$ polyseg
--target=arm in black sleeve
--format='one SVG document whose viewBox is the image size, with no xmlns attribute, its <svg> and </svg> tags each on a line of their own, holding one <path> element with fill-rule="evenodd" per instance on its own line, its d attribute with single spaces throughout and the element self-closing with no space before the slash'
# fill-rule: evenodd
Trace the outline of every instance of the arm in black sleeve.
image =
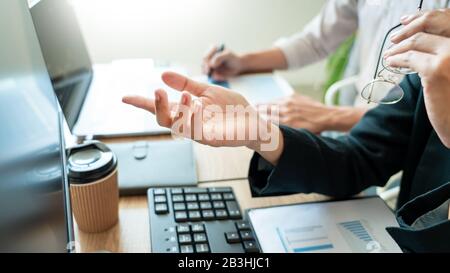
<svg viewBox="0 0 450 273">
<path fill-rule="evenodd" d="M 420 79 L 416 76 L 407 76 L 401 85 L 405 92 L 405 96 L 402 101 L 394 105 L 381 105 L 367 113 L 349 134 L 338 139 L 334 139 L 317 136 L 305 130 L 298 130 L 281 126 L 284 139 L 285 147 L 277 166 L 272 166 L 257 154 L 252 159 L 249 174 L 249 179 L 254 195 L 274 195 L 298 193 L 318 193 L 340 198 L 350 196 L 358 193 L 370 186 L 376 185 L 380 186 L 385 184 L 391 176 L 402 169 L 412 130 L 415 110 L 420 89 Z"/>
</svg>

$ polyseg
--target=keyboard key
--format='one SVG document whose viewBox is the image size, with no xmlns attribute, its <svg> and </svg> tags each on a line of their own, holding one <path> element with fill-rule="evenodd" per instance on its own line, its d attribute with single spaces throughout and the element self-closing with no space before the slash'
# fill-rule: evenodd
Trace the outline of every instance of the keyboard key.
<svg viewBox="0 0 450 273">
<path fill-rule="evenodd" d="M 227 201 L 226 204 L 228 215 L 229 215 L 231 219 L 240 219 L 241 217 L 241 213 L 238 205 L 237 202 L 233 201 Z"/>
<path fill-rule="evenodd" d="M 218 210 L 215 210 L 215 214 L 216 218 L 220 220 L 225 219 L 229 218 L 228 217 L 227 211 L 222 209 Z"/>
<path fill-rule="evenodd" d="M 197 233 L 193 235 L 194 239 L 194 242 L 197 243 L 203 243 L 207 242 L 207 237 L 205 233 Z"/>
<path fill-rule="evenodd" d="M 192 238 L 190 234 L 180 234 L 178 237 L 178 241 L 180 245 L 183 244 L 191 244 L 192 242 Z"/>
<path fill-rule="evenodd" d="M 185 201 L 188 202 L 193 202 L 197 201 L 197 196 L 194 194 L 186 194 L 185 197 Z"/>
<path fill-rule="evenodd" d="M 258 253 L 260 252 L 258 247 L 257 246 L 256 242 L 252 240 L 248 241 L 244 241 L 243 245 L 246 253 Z"/>
<path fill-rule="evenodd" d="M 193 233 L 204 232 L 205 232 L 205 228 L 203 224 L 193 224 L 191 227 Z"/>
<path fill-rule="evenodd" d="M 214 201 L 218 201 L 223 200 L 222 195 L 223 194 L 217 193 L 213 193 L 215 194 L 211 194 L 211 200 Z"/>
<path fill-rule="evenodd" d="M 157 203 L 166 203 L 167 201 L 167 199 L 165 195 L 158 195 L 154 197 L 154 202 Z"/>
<path fill-rule="evenodd" d="M 199 194 L 198 196 L 198 200 L 201 201 L 209 201 L 210 199 L 210 198 L 209 194 Z"/>
<path fill-rule="evenodd" d="M 252 231 L 246 230 L 244 231 L 240 231 L 240 235 L 243 241 L 255 240 L 254 239 L 254 237 Z"/>
<path fill-rule="evenodd" d="M 183 253 L 194 253 L 194 249 L 193 245 L 189 244 L 185 245 L 181 245 L 180 248 L 180 252 Z"/>
<path fill-rule="evenodd" d="M 190 220 L 195 221 L 201 220 L 201 216 L 200 211 L 190 211 L 188 212 L 189 218 Z"/>
<path fill-rule="evenodd" d="M 225 203 L 222 201 L 214 201 L 213 203 L 213 207 L 216 209 L 224 209 L 225 207 Z"/>
<path fill-rule="evenodd" d="M 184 196 L 182 195 L 176 194 L 178 195 L 172 195 L 172 200 L 174 203 L 177 202 L 184 202 Z"/>
<path fill-rule="evenodd" d="M 193 187 L 191 188 L 184 188 L 184 193 L 187 194 L 197 194 L 206 193 L 208 192 L 207 188 L 201 188 Z"/>
<path fill-rule="evenodd" d="M 212 206 L 211 202 L 200 202 L 200 208 L 203 210 L 211 209 L 212 207 Z"/>
<path fill-rule="evenodd" d="M 154 189 L 154 195 L 166 195 L 166 190 L 164 189 Z"/>
<path fill-rule="evenodd" d="M 173 253 L 179 253 L 178 246 L 172 246 L 172 247 L 167 249 L 166 252 Z"/>
<path fill-rule="evenodd" d="M 208 253 L 210 252 L 208 244 L 204 243 L 200 244 L 196 244 L 195 247 L 197 253 Z"/>
<path fill-rule="evenodd" d="M 187 213 L 186 211 L 178 211 L 176 212 L 175 213 L 175 221 L 178 222 L 183 222 L 187 221 L 188 218 Z"/>
<path fill-rule="evenodd" d="M 199 206 L 197 202 L 189 202 L 185 205 L 187 205 L 187 210 L 198 210 L 199 208 Z"/>
<path fill-rule="evenodd" d="M 186 210 L 186 205 L 183 203 L 174 203 L 173 205 L 174 211 L 181 211 Z"/>
<path fill-rule="evenodd" d="M 232 192 L 232 188 L 228 187 L 225 187 L 221 188 L 209 188 L 209 192 L 212 193 L 227 193 Z"/>
<path fill-rule="evenodd" d="M 175 189 L 171 189 L 171 192 L 173 195 L 178 194 L 183 194 L 183 189 L 181 188 L 173 188 Z"/>
<path fill-rule="evenodd" d="M 214 210 L 203 210 L 202 212 L 202 216 L 204 220 L 213 220 L 215 219 L 215 215 L 213 211 Z"/>
<path fill-rule="evenodd" d="M 156 204 L 155 207 L 155 213 L 159 215 L 162 214 L 166 214 L 170 211 L 168 211 L 168 207 L 167 204 Z"/>
<path fill-rule="evenodd" d="M 177 232 L 178 234 L 185 233 L 190 233 L 190 226 L 186 224 L 187 225 L 178 225 L 177 228 Z"/>
<path fill-rule="evenodd" d="M 232 210 L 228 212 L 230 220 L 231 219 L 242 219 L 242 216 L 239 210 Z"/>
<path fill-rule="evenodd" d="M 232 193 L 224 193 L 223 196 L 224 200 L 229 201 L 235 200 L 234 194 Z"/>
<path fill-rule="evenodd" d="M 168 238 L 166 238 L 166 241 L 173 242 L 177 242 L 177 236 L 171 236 Z"/>
<path fill-rule="evenodd" d="M 236 226 L 239 231 L 248 230 L 250 230 L 250 224 L 246 221 L 238 221 L 240 222 L 236 222 Z"/>
<path fill-rule="evenodd" d="M 226 234 L 225 232 L 225 237 L 227 242 L 230 244 L 236 243 L 240 243 L 241 241 L 239 234 L 236 232 L 227 232 Z"/>
</svg>

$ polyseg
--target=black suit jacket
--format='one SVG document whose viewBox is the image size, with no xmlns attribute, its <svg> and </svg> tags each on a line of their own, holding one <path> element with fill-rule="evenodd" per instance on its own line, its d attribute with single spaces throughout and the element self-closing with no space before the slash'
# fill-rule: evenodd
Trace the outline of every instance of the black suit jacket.
<svg viewBox="0 0 450 273">
<path fill-rule="evenodd" d="M 337 139 L 326 138 L 315 135 L 305 130 L 298 130 L 281 126 L 284 137 L 285 147 L 277 166 L 272 166 L 256 153 L 252 159 L 249 174 L 253 195 L 264 196 L 298 193 L 319 193 L 339 198 L 349 197 L 371 186 L 383 186 L 396 172 L 403 171 L 398 207 L 401 207 L 415 198 L 441 186 L 450 181 L 450 150 L 443 145 L 431 125 L 426 112 L 420 79 L 416 74 L 405 78 L 401 85 L 405 92 L 405 97 L 399 103 L 392 105 L 381 105 L 368 112 L 349 134 Z M 447 230 L 447 237 L 450 236 L 450 230 Z"/>
</svg>

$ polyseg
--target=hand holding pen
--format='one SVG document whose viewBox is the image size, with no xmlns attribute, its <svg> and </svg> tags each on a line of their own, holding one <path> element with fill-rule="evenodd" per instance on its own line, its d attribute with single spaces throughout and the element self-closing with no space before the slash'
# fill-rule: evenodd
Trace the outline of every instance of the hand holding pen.
<svg viewBox="0 0 450 273">
<path fill-rule="evenodd" d="M 207 53 L 203 60 L 203 72 L 209 77 L 211 82 L 225 82 L 230 78 L 238 75 L 242 73 L 244 69 L 242 58 L 229 50 L 225 49 L 225 45 L 221 45 L 212 47 Z"/>
</svg>

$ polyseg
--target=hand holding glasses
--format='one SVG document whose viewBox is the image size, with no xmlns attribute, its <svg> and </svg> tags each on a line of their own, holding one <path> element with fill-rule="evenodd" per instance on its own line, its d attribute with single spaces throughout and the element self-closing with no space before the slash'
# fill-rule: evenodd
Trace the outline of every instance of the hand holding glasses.
<svg viewBox="0 0 450 273">
<path fill-rule="evenodd" d="M 384 38 L 378 59 L 373 81 L 366 85 L 363 89 L 361 93 L 362 98 L 366 100 L 368 103 L 389 104 L 394 104 L 400 101 L 404 95 L 404 91 L 397 82 L 399 76 L 415 73 L 415 72 L 409 69 L 405 68 L 392 67 L 386 64 L 385 59 L 382 58 L 385 48 L 390 48 L 392 43 L 387 47 L 386 46 L 386 42 L 391 40 L 391 35 L 394 31 L 403 26 L 402 24 L 398 24 L 389 30 Z M 423 0 L 421 0 L 418 6 L 418 12 L 422 9 Z M 381 62 L 382 68 L 383 69 L 379 70 Z"/>
</svg>

